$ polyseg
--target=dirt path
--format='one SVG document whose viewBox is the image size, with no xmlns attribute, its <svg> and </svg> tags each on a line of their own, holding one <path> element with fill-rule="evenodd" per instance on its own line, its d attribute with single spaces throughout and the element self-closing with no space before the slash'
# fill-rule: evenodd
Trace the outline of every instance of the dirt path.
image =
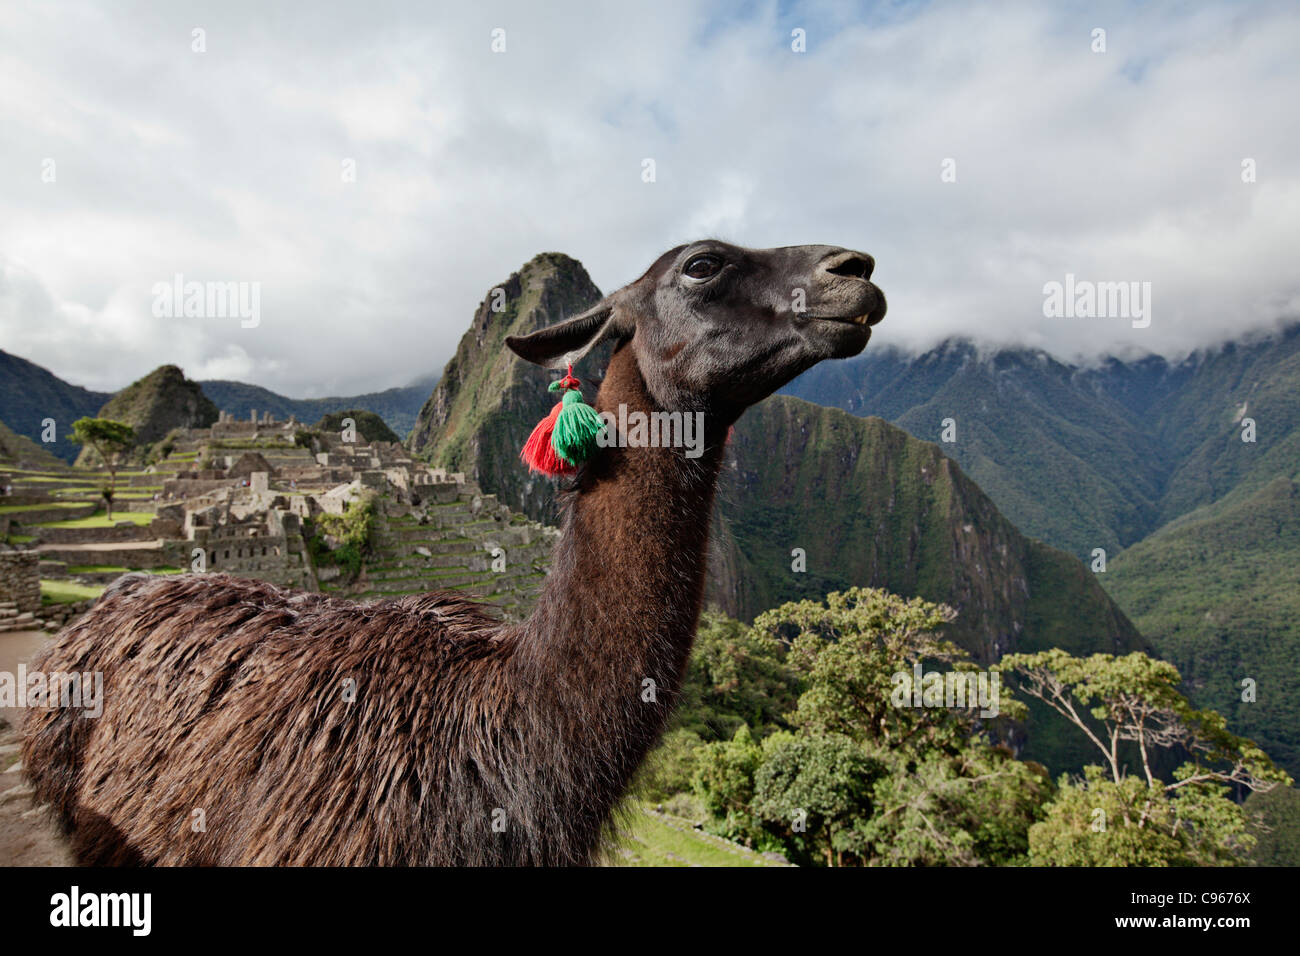
<svg viewBox="0 0 1300 956">
<path fill-rule="evenodd" d="M 24 630 L 0 633 L 0 673 L 15 674 L 19 663 L 29 664 L 35 654 L 52 640 L 51 636 L 40 630 Z M 15 731 L 20 727 L 23 711 L 15 707 L 0 707 L 0 720 L 6 720 Z"/>
<path fill-rule="evenodd" d="M 0 708 L 0 866 L 67 866 L 73 863 L 64 842 L 42 811 L 33 808 L 30 787 L 21 772 L 18 749 L 22 710 L 17 708 Z M 0 672 L 15 674 L 19 663 L 27 663 L 52 638 L 40 631 L 17 631 L 0 634 Z"/>
</svg>

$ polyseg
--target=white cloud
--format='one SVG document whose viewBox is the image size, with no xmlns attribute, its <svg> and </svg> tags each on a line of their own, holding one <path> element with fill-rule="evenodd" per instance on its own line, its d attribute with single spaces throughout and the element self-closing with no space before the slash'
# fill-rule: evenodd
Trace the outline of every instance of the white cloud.
<svg viewBox="0 0 1300 956">
<path fill-rule="evenodd" d="M 833 242 L 872 252 L 892 309 L 877 339 L 917 348 L 957 332 L 996 342 L 1037 344 L 1068 357 L 1136 347 L 1174 354 L 1273 322 L 1300 299 L 1294 264 L 1300 196 L 1300 130 L 1289 115 L 1300 94 L 1300 11 L 1288 4 L 1021 6 L 914 5 L 758 4 L 742 19 L 723 4 L 585 5 L 514 2 L 429 11 L 427 4 L 7 5 L 0 11 L 0 209 L 0 345 L 81 384 L 110 390 L 166 361 L 196 376 L 246 378 L 295 396 L 386 388 L 442 368 L 485 292 L 538 251 L 562 250 L 582 260 L 605 290 L 636 277 L 662 249 L 709 232 L 752 245 Z M 1155 313 L 1151 327 L 1043 318 L 1041 286 L 1070 272 L 1087 279 L 1152 281 Z M 262 325 L 153 319 L 148 289 L 178 272 L 195 279 L 262 283 Z M 1257 160 L 1259 182 L 1240 182 L 1242 158 Z M 1090 52 L 1090 32 L 1107 28 L 1107 53 Z M 190 30 L 207 30 L 207 53 L 190 51 Z M 793 27 L 807 30 L 807 53 L 789 50 Z M 492 28 L 506 29 L 507 53 L 490 52 Z M 957 183 L 939 181 L 944 157 L 957 160 Z M 641 161 L 655 159 L 657 182 L 641 182 Z M 41 182 L 43 159 L 56 160 L 57 182 Z M 342 160 L 356 160 L 357 182 L 341 181 Z"/>
</svg>

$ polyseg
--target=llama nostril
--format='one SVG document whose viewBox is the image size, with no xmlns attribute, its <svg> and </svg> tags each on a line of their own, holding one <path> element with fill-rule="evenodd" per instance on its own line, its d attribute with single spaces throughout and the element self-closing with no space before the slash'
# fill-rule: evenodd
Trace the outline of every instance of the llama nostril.
<svg viewBox="0 0 1300 956">
<path fill-rule="evenodd" d="M 826 271 L 832 274 L 866 280 L 870 278 L 874 268 L 874 261 L 872 257 L 863 253 L 847 252 L 839 255 L 832 264 L 826 267 Z"/>
</svg>

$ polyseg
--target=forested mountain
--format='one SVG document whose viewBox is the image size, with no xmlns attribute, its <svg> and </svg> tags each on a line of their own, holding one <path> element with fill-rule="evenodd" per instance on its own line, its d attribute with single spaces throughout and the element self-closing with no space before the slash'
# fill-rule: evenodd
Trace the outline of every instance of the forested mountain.
<svg viewBox="0 0 1300 956">
<path fill-rule="evenodd" d="M 882 415 L 921 438 L 941 439 L 944 418 L 955 422 L 956 441 L 940 444 L 1019 527 L 1090 562 L 1095 547 L 1107 551 L 1106 571 L 1097 576 L 1160 654 L 1181 668 L 1194 703 L 1227 713 L 1242 732 L 1253 734 L 1293 772 L 1300 769 L 1300 740 L 1288 690 L 1300 679 L 1300 512 L 1293 497 L 1300 474 L 1300 325 L 1291 325 L 1270 336 L 1231 344 L 1174 363 L 1155 357 L 1078 368 L 1029 349 L 983 352 L 970 342 L 955 340 L 916 357 L 884 348 L 845 363 L 823 363 L 790 385 L 789 393 L 864 415 Z M 1255 679 L 1261 688 L 1257 702 L 1242 701 L 1242 679 Z"/>
<path fill-rule="evenodd" d="M 70 440 L 72 422 L 81 417 L 94 416 L 112 394 L 93 391 L 66 382 L 44 368 L 18 356 L 0 350 L 0 420 L 17 434 L 31 439 L 52 453 L 68 462 L 75 461 L 81 447 Z M 42 433 L 47 419 L 54 419 L 56 442 L 44 443 Z"/>
<path fill-rule="evenodd" d="M 111 397 L 97 413 L 96 417 L 127 424 L 134 430 L 136 451 L 143 454 L 149 446 L 160 441 L 173 429 L 208 427 L 217 420 L 219 410 L 204 393 L 198 384 L 186 378 L 178 366 L 164 364 Z M 99 462 L 99 457 L 92 448 L 86 446 L 78 457 L 77 464 L 91 467 Z"/>
<path fill-rule="evenodd" d="M 95 417 L 116 393 L 97 392 L 68 383 L 43 367 L 0 350 L 0 420 L 16 433 L 42 444 L 43 421 L 48 418 L 55 419 L 58 442 L 43 446 L 65 461 L 74 462 L 82 449 L 70 441 L 71 423 L 80 417 Z M 437 380 L 437 374 L 430 374 L 409 385 L 361 395 L 310 399 L 291 399 L 260 386 L 231 381 L 211 380 L 197 383 L 216 408 L 245 419 L 253 412 L 269 412 L 278 419 L 296 418 L 307 425 L 331 414 L 360 408 L 376 413 L 397 435 L 405 437 L 414 425 L 417 413 Z"/>
<path fill-rule="evenodd" d="M 1036 350 L 983 350 L 970 340 L 952 339 L 918 356 L 874 346 L 852 361 L 818 364 L 786 388 L 785 393 L 857 414 L 881 416 L 926 441 L 942 441 L 946 419 L 951 419 L 956 440 L 940 444 L 1022 530 L 1086 559 L 1099 546 L 1112 555 L 1189 511 L 1237 491 L 1250 494 L 1279 475 L 1294 475 L 1300 456 L 1300 325 L 1292 325 L 1269 337 L 1196 354 L 1176 364 L 1155 356 L 1128 362 L 1112 359 L 1090 367 L 1070 365 Z M 1241 441 L 1243 417 L 1256 421 L 1256 443 Z"/>
</svg>

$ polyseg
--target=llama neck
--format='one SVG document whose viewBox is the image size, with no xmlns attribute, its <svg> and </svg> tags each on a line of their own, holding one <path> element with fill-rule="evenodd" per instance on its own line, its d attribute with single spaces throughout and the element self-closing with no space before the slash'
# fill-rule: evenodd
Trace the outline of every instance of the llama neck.
<svg viewBox="0 0 1300 956">
<path fill-rule="evenodd" d="M 680 689 L 703 599 L 712 504 L 727 426 L 705 415 L 704 454 L 689 459 L 681 447 L 601 448 L 586 468 L 563 525 L 553 564 L 534 615 L 524 624 L 515 656 L 527 679 L 555 690 L 563 717 L 563 729 L 575 747 L 596 746 L 619 791 L 662 731 Z M 621 404 L 628 414 L 662 411 L 650 396 L 630 348 L 623 347 L 612 358 L 594 407 L 619 417 Z"/>
</svg>

